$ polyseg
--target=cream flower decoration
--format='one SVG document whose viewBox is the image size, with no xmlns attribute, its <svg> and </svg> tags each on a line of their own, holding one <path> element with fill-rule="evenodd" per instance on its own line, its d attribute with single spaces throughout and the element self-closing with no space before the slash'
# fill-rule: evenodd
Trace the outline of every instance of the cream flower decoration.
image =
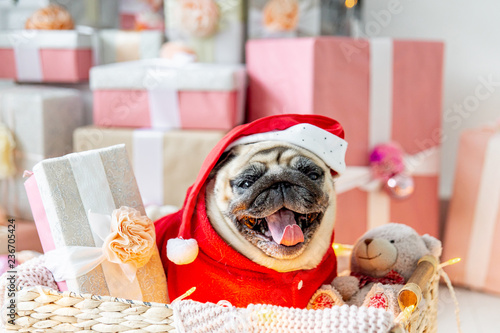
<svg viewBox="0 0 500 333">
<path fill-rule="evenodd" d="M 297 0 L 270 0 L 265 6 L 263 10 L 263 20 L 264 25 L 268 30 L 273 31 L 294 31 L 298 23 L 299 15 L 299 4 Z"/>
<path fill-rule="evenodd" d="M 208 37 L 214 34 L 218 27 L 219 18 L 220 14 L 218 4 L 213 0 L 181 0 L 179 4 L 179 16 L 181 29 L 190 35 L 196 37 Z"/>
<path fill-rule="evenodd" d="M 60 6 L 52 4 L 46 7 L 40 9 L 33 13 L 31 17 L 26 21 L 25 26 L 26 29 L 55 30 L 70 30 L 74 29 L 74 23 L 70 14 L 67 10 Z"/>
<path fill-rule="evenodd" d="M 113 211 L 111 218 L 111 233 L 104 241 L 103 249 L 109 261 L 113 262 L 133 265 L 137 269 L 147 264 L 154 253 L 156 242 L 155 231 L 153 223 L 148 217 L 140 214 L 140 212 L 132 208 L 123 206 Z"/>
<path fill-rule="evenodd" d="M 16 144 L 13 136 L 11 132 L 4 124 L 0 123 L 0 179 L 4 179 L 15 175 L 16 171 L 14 156 L 14 151 Z"/>
</svg>

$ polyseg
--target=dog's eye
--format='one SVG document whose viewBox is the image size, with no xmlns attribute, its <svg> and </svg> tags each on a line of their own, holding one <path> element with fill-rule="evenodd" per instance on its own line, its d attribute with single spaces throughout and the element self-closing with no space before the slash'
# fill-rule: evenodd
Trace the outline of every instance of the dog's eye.
<svg viewBox="0 0 500 333">
<path fill-rule="evenodd" d="M 390 243 L 393 244 L 395 243 L 395 240 L 390 240 Z"/>
<path fill-rule="evenodd" d="M 254 182 L 250 180 L 245 180 L 241 182 L 238 185 L 238 187 L 246 189 L 253 185 Z"/>
<path fill-rule="evenodd" d="M 307 175 L 311 180 L 318 180 L 320 176 L 317 172 L 312 172 Z"/>
</svg>

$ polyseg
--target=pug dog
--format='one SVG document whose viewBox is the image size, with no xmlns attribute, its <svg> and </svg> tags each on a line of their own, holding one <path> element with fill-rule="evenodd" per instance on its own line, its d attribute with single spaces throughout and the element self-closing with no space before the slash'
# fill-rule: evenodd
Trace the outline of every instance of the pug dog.
<svg viewBox="0 0 500 333">
<path fill-rule="evenodd" d="M 279 272 L 286 272 L 305 269 L 311 269 L 317 266 L 330 246 L 334 224 L 336 205 L 334 186 L 334 176 L 324 161 L 310 151 L 286 142 L 265 141 L 256 143 L 237 145 L 221 157 L 210 175 L 206 191 L 207 214 L 213 227 L 228 245 L 256 263 Z"/>
<path fill-rule="evenodd" d="M 286 114 L 266 117 L 233 129 L 214 147 L 205 160 L 194 184 L 188 191 L 183 207 L 177 212 L 166 216 L 155 222 L 158 248 L 162 249 L 162 261 L 165 271 L 170 299 L 183 298 L 187 290 L 196 289 L 191 298 L 198 301 L 215 303 L 223 299 L 238 307 L 244 307 L 250 304 L 268 304 L 300 308 L 305 308 L 312 296 L 322 284 L 330 283 L 336 276 L 336 257 L 332 247 L 336 207 L 334 181 L 337 175 L 345 171 L 345 154 L 347 147 L 342 126 L 336 120 L 318 115 L 305 115 Z"/>
</svg>

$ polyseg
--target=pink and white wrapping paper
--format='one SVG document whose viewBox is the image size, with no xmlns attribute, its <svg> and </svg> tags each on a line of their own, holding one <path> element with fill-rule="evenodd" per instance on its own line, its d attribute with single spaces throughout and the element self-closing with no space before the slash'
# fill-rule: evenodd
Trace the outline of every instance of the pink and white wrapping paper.
<svg viewBox="0 0 500 333">
<path fill-rule="evenodd" d="M 135 173 L 139 189 L 145 206 L 153 205 L 158 206 L 168 205 L 181 207 L 184 201 L 188 187 L 194 183 L 205 158 L 218 141 L 225 135 L 226 131 L 202 130 L 179 130 L 163 131 L 147 129 L 138 129 L 98 128 L 89 126 L 77 129 L 74 133 L 74 150 L 78 152 L 124 143 L 127 147 L 127 151 Z"/>
<path fill-rule="evenodd" d="M 74 89 L 34 86 L 14 86 L 0 89 L 0 123 L 7 127 L 13 135 L 16 147 L 14 151 L 16 171 L 15 175 L 4 179 L 0 179 L 0 204 L 6 211 L 8 215 L 27 220 L 34 220 L 24 188 L 22 175 L 24 170 L 31 170 L 35 164 L 46 158 L 61 156 L 72 151 L 72 134 L 74 130 L 84 124 L 83 104 L 80 92 Z M 4 163 L 3 159 L 0 159 L 0 163 Z M 0 145 L 5 143 L 0 141 Z"/>
<path fill-rule="evenodd" d="M 443 44 L 438 42 L 401 41 L 382 38 L 365 40 L 336 37 L 267 40 L 252 40 L 247 43 L 247 67 L 249 78 L 249 121 L 272 114 L 294 113 L 326 115 L 339 121 L 344 127 L 349 147 L 346 157 L 347 171 L 337 181 L 336 185 L 339 192 L 336 231 L 336 240 L 345 243 L 352 243 L 369 228 L 389 222 L 396 222 L 408 224 L 422 234 L 427 233 L 438 237 L 438 173 L 440 140 Z M 415 181 L 415 192 L 407 199 L 401 200 L 393 199 L 378 188 L 370 188 L 369 154 L 375 145 L 389 142 L 396 141 L 401 145 L 406 155 L 405 162 Z"/>
<path fill-rule="evenodd" d="M 77 267 L 80 261 L 88 259 L 86 253 L 94 252 L 103 246 L 103 231 L 99 229 L 100 224 L 95 224 L 96 218 L 103 220 L 115 210 L 123 206 L 131 207 L 139 211 L 142 216 L 145 212 L 133 172 L 128 160 L 124 145 L 119 145 L 102 149 L 69 154 L 62 157 L 45 160 L 34 166 L 32 175 L 25 184 L 43 249 L 47 256 L 53 249 L 66 254 L 61 256 L 61 260 L 71 260 L 71 266 Z M 132 280 L 120 264 L 105 260 L 97 266 L 83 275 L 76 275 L 58 283 L 60 289 L 100 295 L 109 295 L 122 298 L 167 303 L 166 279 L 155 243 L 154 253 L 148 263 L 137 270 Z M 52 264 L 57 266 L 57 261 L 51 260 Z M 72 272 L 65 272 L 70 277 Z M 48 258 L 54 257 L 49 254 Z"/>
<path fill-rule="evenodd" d="M 450 203 L 443 244 L 443 260 L 460 257 L 463 261 L 446 269 L 447 273 L 455 284 L 469 287 L 473 289 L 500 294 L 500 244 L 498 240 L 500 236 L 500 133 L 499 128 L 483 128 L 464 131 L 461 135 L 457 160 L 453 192 Z"/>
<path fill-rule="evenodd" d="M 0 78 L 13 79 L 22 82 L 78 82 L 88 80 L 90 68 L 93 62 L 92 41 L 92 36 L 73 30 L 18 30 L 16 31 L 0 32 L 0 74 Z"/>
<path fill-rule="evenodd" d="M 166 59 L 149 59 L 94 67 L 91 71 L 90 86 L 94 93 L 94 125 L 108 127 L 118 127 L 168 129 L 180 128 L 187 129 L 210 129 L 227 130 L 243 122 L 246 87 L 246 72 L 242 65 L 224 65 L 193 63 L 178 66 Z"/>
</svg>

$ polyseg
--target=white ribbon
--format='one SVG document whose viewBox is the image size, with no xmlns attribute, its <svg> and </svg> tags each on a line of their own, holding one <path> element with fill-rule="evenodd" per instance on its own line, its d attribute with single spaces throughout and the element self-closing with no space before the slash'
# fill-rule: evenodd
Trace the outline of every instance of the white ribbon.
<svg viewBox="0 0 500 333">
<path fill-rule="evenodd" d="M 497 133 L 489 140 L 486 151 L 480 182 L 479 190 L 475 208 L 472 230 L 467 254 L 465 279 L 468 284 L 479 288 L 485 285 L 490 264 L 490 260 L 494 242 L 494 233 L 499 212 L 500 192 L 500 133 Z"/>
<path fill-rule="evenodd" d="M 369 145 L 371 150 L 375 145 L 391 142 L 392 126 L 392 111 L 393 107 L 392 103 L 393 95 L 393 44 L 391 39 L 387 38 L 375 38 L 370 40 L 370 73 L 369 118 Z"/>
<path fill-rule="evenodd" d="M 368 230 L 390 222 L 390 197 L 386 192 L 381 190 L 383 184 L 381 181 L 372 177 L 370 166 L 355 166 L 353 167 L 347 167 L 345 173 L 338 178 L 335 184 L 336 190 L 338 194 L 357 188 L 368 192 L 367 222 Z M 404 156 L 404 164 L 411 167 L 406 167 L 406 172 L 412 175 L 418 176 L 437 175 L 439 170 L 439 148 L 434 147 L 413 155 Z"/>
<path fill-rule="evenodd" d="M 225 22 L 223 29 L 218 31 L 214 37 L 214 62 L 222 64 L 238 64 L 242 62 L 242 52 L 243 48 L 237 46 L 242 44 L 244 33 L 244 27 L 242 23 L 237 21 Z"/>
<path fill-rule="evenodd" d="M 245 119 L 245 112 L 246 90 L 247 84 L 246 75 L 246 71 L 242 68 L 236 72 L 236 80 L 237 94 L 238 92 L 237 99 L 237 108 L 236 125 L 243 124 Z"/>
<path fill-rule="evenodd" d="M 157 129 L 173 129 L 181 127 L 178 91 L 177 89 L 153 89 L 148 90 L 148 95 L 150 112 L 151 124 L 152 128 Z"/>
<path fill-rule="evenodd" d="M 162 206 L 164 203 L 163 185 L 164 181 L 163 169 L 164 165 L 164 138 L 165 132 L 150 130 L 135 130 L 133 133 L 133 162 L 136 178 L 143 202 L 146 206 L 151 205 Z"/>
<path fill-rule="evenodd" d="M 16 67 L 17 79 L 20 81 L 41 82 L 43 79 L 42 69 L 41 64 L 40 51 L 39 47 L 34 43 L 29 43 L 27 42 L 14 46 L 14 52 Z"/>
<path fill-rule="evenodd" d="M 169 89 L 163 88 L 157 88 L 153 86 L 148 89 L 148 98 L 150 111 L 151 125 L 152 128 L 166 130 L 181 128 L 179 100 L 179 90 L 174 88 Z M 195 58 L 191 55 L 181 53 L 168 62 L 168 66 L 174 68 L 179 68 L 187 64 L 194 62 Z"/>
<path fill-rule="evenodd" d="M 370 40 L 370 88 L 369 105 L 370 109 L 369 116 L 369 146 L 371 150 L 378 144 L 382 144 L 391 140 L 392 128 L 392 112 L 393 84 L 392 80 L 393 74 L 393 47 L 392 40 L 388 38 L 375 38 Z M 390 222 L 390 197 L 383 191 L 370 191 L 368 195 L 367 210 L 367 223 L 369 230 L 386 223 Z"/>
<path fill-rule="evenodd" d="M 372 38 L 370 42 L 370 76 L 369 115 L 369 148 L 373 149 L 376 145 L 391 141 L 392 133 L 393 91 L 393 41 L 388 38 Z M 336 182 L 337 193 L 345 192 L 355 188 L 359 188 L 368 192 L 367 223 L 369 229 L 390 222 L 390 207 L 391 199 L 385 191 L 381 191 L 381 181 L 372 179 L 370 167 L 366 166 L 359 166 L 355 167 L 348 167 L 345 173 Z M 405 170 L 412 175 L 438 175 L 439 163 L 439 148 L 435 147 L 411 156 L 404 156 Z"/>
<path fill-rule="evenodd" d="M 45 253 L 45 265 L 52 273 L 57 282 L 63 281 L 71 279 L 75 279 L 88 273 L 107 260 L 118 265 L 120 269 L 130 282 L 135 281 L 137 269 L 134 265 L 123 263 L 115 256 L 110 255 L 109 250 L 106 250 L 104 241 L 109 234 L 116 232 L 118 227 L 116 221 L 112 224 L 112 219 L 110 215 L 105 215 L 93 213 L 88 211 L 88 220 L 93 233 L 99 240 L 99 241 L 104 246 L 98 247 L 72 246 L 61 247 Z M 120 278 L 120 275 L 114 278 Z"/>
<path fill-rule="evenodd" d="M 372 177 L 371 168 L 370 166 L 348 166 L 343 174 L 336 180 L 335 185 L 336 191 L 338 194 L 346 192 L 356 188 L 369 192 L 374 192 L 379 191 L 382 185 L 381 181 Z M 403 162 L 405 165 L 405 171 L 409 174 L 415 176 L 422 176 L 437 175 L 439 171 L 439 147 L 434 147 L 420 152 L 414 155 L 407 155 L 403 158 Z"/>
<path fill-rule="evenodd" d="M 93 66 L 101 65 L 102 59 L 102 48 L 100 44 L 99 35 L 98 31 L 94 28 L 90 26 L 79 25 L 74 28 L 78 33 L 78 37 L 84 36 L 83 38 L 90 38 L 91 47 L 92 51 L 92 60 Z M 92 6 L 89 2 L 89 5 L 85 9 L 92 8 Z M 77 38 L 80 40 L 76 45 L 82 44 L 86 43 L 80 43 L 81 38 Z"/>
<path fill-rule="evenodd" d="M 368 230 L 390 222 L 390 197 L 386 192 L 381 190 L 382 185 L 381 181 L 372 177 L 370 166 L 355 166 L 353 167 L 347 167 L 345 173 L 338 178 L 335 184 L 336 190 L 338 194 L 357 188 L 368 192 L 367 222 Z M 418 176 L 422 176 L 437 175 L 439 171 L 439 147 L 434 147 L 418 153 L 414 155 L 408 155 L 404 157 L 404 163 L 406 166 L 406 172 L 411 175 Z"/>
</svg>

